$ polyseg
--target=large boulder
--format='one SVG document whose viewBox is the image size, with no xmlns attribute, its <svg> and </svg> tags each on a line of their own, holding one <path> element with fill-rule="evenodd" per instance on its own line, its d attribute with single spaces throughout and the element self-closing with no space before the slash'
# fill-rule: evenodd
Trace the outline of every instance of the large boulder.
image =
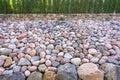
<svg viewBox="0 0 120 80">
<path fill-rule="evenodd" d="M 114 64 L 110 63 L 105 63 L 107 64 L 102 65 L 102 69 L 104 70 L 105 74 L 105 80 L 120 80 L 120 66 L 118 66 Z"/>
<path fill-rule="evenodd" d="M 21 72 L 17 72 L 15 73 L 11 74 L 13 75 L 2 75 L 0 76 L 0 80 L 25 80 L 25 77 L 23 73 Z"/>
<path fill-rule="evenodd" d="M 42 77 L 42 73 L 38 72 L 34 72 L 32 73 L 31 73 L 29 77 L 28 76 L 27 80 L 43 80 Z"/>
<path fill-rule="evenodd" d="M 78 69 L 77 71 L 79 76 L 82 80 L 103 80 L 104 75 L 103 72 L 102 72 L 98 69 L 97 65 L 96 65 L 92 63 L 86 63 L 82 65 L 81 65 Z"/>
<path fill-rule="evenodd" d="M 77 74 L 76 69 L 74 65 L 69 63 L 67 63 L 65 64 L 60 66 L 58 69 L 57 76 L 56 74 L 55 80 L 77 80 Z"/>
</svg>

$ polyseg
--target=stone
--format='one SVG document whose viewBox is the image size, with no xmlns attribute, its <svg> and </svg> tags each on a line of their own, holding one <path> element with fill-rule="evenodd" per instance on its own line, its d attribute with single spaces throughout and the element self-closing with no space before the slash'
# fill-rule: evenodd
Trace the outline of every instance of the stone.
<svg viewBox="0 0 120 80">
<path fill-rule="evenodd" d="M 108 58 L 107 62 L 110 63 L 116 64 L 119 65 L 120 64 L 119 61 L 118 61 L 113 58 Z"/>
<path fill-rule="evenodd" d="M 64 58 L 66 58 L 71 59 L 72 57 L 73 56 L 68 53 L 67 52 L 64 56 Z"/>
<path fill-rule="evenodd" d="M 3 73 L 3 75 L 13 75 L 13 70 L 5 70 Z"/>
<path fill-rule="evenodd" d="M 16 47 L 16 45 L 14 44 L 10 44 L 9 43 L 8 48 L 13 49 L 17 48 Z"/>
<path fill-rule="evenodd" d="M 27 66 L 22 66 L 21 69 L 22 72 L 25 72 L 27 70 Z"/>
<path fill-rule="evenodd" d="M 58 54 L 59 52 L 59 50 L 53 49 L 52 52 L 54 54 Z"/>
<path fill-rule="evenodd" d="M 32 61 L 32 63 L 34 66 L 38 66 L 40 62 L 41 61 Z"/>
<path fill-rule="evenodd" d="M 46 58 L 47 60 L 51 58 L 51 55 L 46 55 Z"/>
<path fill-rule="evenodd" d="M 12 53 L 12 49 L 4 48 L 0 48 L 0 55 L 8 55 Z"/>
<path fill-rule="evenodd" d="M 44 44 L 40 44 L 40 46 L 42 49 L 46 49 L 46 46 Z"/>
<path fill-rule="evenodd" d="M 71 58 L 71 63 L 77 66 L 79 66 L 81 63 L 81 59 L 79 58 L 73 58 L 72 60 Z"/>
<path fill-rule="evenodd" d="M 43 77 L 44 77 L 44 80 L 55 80 L 55 74 L 56 76 L 55 72 L 51 71 L 46 71 Z"/>
<path fill-rule="evenodd" d="M 9 80 L 25 80 L 25 75 L 21 72 L 15 72 L 17 73 L 13 73 L 13 75 L 9 77 Z"/>
<path fill-rule="evenodd" d="M 51 64 L 52 64 L 50 60 L 46 60 L 46 63 L 45 61 L 46 66 L 51 66 Z"/>
<path fill-rule="evenodd" d="M 26 37 L 27 37 L 27 33 L 23 33 L 19 35 L 18 38 L 20 40 Z"/>
<path fill-rule="evenodd" d="M 25 80 L 25 77 L 23 73 L 21 72 L 17 72 L 15 73 L 11 74 L 13 75 L 4 74 L 0 76 L 0 79 L 5 80 Z"/>
<path fill-rule="evenodd" d="M 3 73 L 5 69 L 2 67 L 0 67 L 0 75 L 2 75 L 2 73 Z"/>
<path fill-rule="evenodd" d="M 98 69 L 97 65 L 96 65 L 92 63 L 85 63 L 83 64 L 79 67 L 77 71 L 79 76 L 79 78 L 81 78 L 83 80 L 103 80 L 104 75 L 103 72 Z"/>
<path fill-rule="evenodd" d="M 21 58 L 19 62 L 18 63 L 19 66 L 26 66 L 32 64 L 29 62 L 30 61 L 25 58 Z"/>
<path fill-rule="evenodd" d="M 112 45 L 110 44 L 105 44 L 105 46 L 107 49 L 111 49 L 112 47 Z"/>
<path fill-rule="evenodd" d="M 54 49 L 54 45 L 53 44 L 49 44 L 47 47 L 48 50 L 50 50 Z"/>
<path fill-rule="evenodd" d="M 105 63 L 105 64 L 101 66 L 105 73 L 105 79 L 108 80 L 119 80 L 120 78 L 120 73 L 119 75 L 120 71 L 120 66 L 114 65 L 116 64 L 109 63 Z"/>
<path fill-rule="evenodd" d="M 98 59 L 100 58 L 94 57 L 93 58 L 92 57 L 90 61 L 94 63 L 96 63 L 100 60 Z"/>
<path fill-rule="evenodd" d="M 24 53 L 20 53 L 17 55 L 19 59 L 24 57 L 26 55 Z"/>
<path fill-rule="evenodd" d="M 41 65 L 43 62 L 44 64 L 46 60 L 43 58 L 42 57 L 40 61 Z"/>
<path fill-rule="evenodd" d="M 41 72 L 45 72 L 45 71 L 47 68 L 45 64 L 42 64 L 38 66 L 38 70 Z"/>
<path fill-rule="evenodd" d="M 46 54 L 49 55 L 52 53 L 51 50 L 46 50 Z"/>
<path fill-rule="evenodd" d="M 43 80 L 42 77 L 42 73 L 38 72 L 33 72 L 28 76 L 27 80 Z"/>
<path fill-rule="evenodd" d="M 41 53 L 40 51 L 40 58 L 45 58 L 46 54 L 43 50 Z"/>
<path fill-rule="evenodd" d="M 52 66 L 55 67 L 59 66 L 61 64 L 57 61 L 52 61 Z"/>
<path fill-rule="evenodd" d="M 4 59 L 0 57 L 0 68 L 4 63 Z"/>
<path fill-rule="evenodd" d="M 13 68 L 13 72 L 20 72 L 21 67 L 19 66 L 14 66 Z"/>
<path fill-rule="evenodd" d="M 58 71 L 56 76 L 55 79 L 56 80 L 77 80 L 77 73 L 74 65 L 70 64 L 71 63 L 67 63 L 63 65 L 62 64 L 59 68 L 58 66 Z"/>
<path fill-rule="evenodd" d="M 92 55 L 93 55 L 97 54 L 97 50 L 93 48 L 92 48 L 88 50 L 88 53 Z"/>
<path fill-rule="evenodd" d="M 58 56 L 64 56 L 64 52 L 60 52 L 59 54 L 58 52 Z"/>
<path fill-rule="evenodd" d="M 26 70 L 24 73 L 27 78 L 31 73 L 29 72 L 31 71 Z"/>
<path fill-rule="evenodd" d="M 74 51 L 74 48 L 70 46 L 68 46 L 67 49 L 69 51 Z"/>
<path fill-rule="evenodd" d="M 89 59 L 83 58 L 82 61 L 82 63 L 88 63 L 89 61 Z"/>
<path fill-rule="evenodd" d="M 7 57 L 4 64 L 4 67 L 9 67 L 12 63 L 12 58 L 11 57 Z"/>
<path fill-rule="evenodd" d="M 35 56 L 31 57 L 30 61 L 31 59 L 31 62 L 36 61 L 38 61 L 40 59 L 39 56 Z"/>
<path fill-rule="evenodd" d="M 48 71 L 52 71 L 57 72 L 57 68 L 55 67 L 48 67 L 47 69 Z"/>
<path fill-rule="evenodd" d="M 30 56 L 35 56 L 36 55 L 36 51 L 37 50 L 33 49 L 29 51 Z"/>
<path fill-rule="evenodd" d="M 60 45 L 56 45 L 55 49 L 61 51 L 63 50 L 63 47 Z"/>
<path fill-rule="evenodd" d="M 36 71 L 37 70 L 37 66 L 28 66 L 28 70 L 31 71 Z"/>
</svg>

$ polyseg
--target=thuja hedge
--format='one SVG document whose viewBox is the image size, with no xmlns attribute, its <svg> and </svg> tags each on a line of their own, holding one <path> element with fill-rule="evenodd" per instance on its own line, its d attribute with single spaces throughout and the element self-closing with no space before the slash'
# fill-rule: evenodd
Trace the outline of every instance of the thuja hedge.
<svg viewBox="0 0 120 80">
<path fill-rule="evenodd" d="M 120 11 L 120 0 L 0 0 L 0 13 L 112 13 L 116 12 L 114 13 L 119 13 Z"/>
</svg>

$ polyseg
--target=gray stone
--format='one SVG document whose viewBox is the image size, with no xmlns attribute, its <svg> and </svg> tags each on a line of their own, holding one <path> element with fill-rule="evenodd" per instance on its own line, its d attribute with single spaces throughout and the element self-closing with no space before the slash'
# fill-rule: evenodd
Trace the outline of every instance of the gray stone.
<svg viewBox="0 0 120 80">
<path fill-rule="evenodd" d="M 13 69 L 14 72 L 19 72 L 21 68 L 20 66 L 14 66 Z"/>
<path fill-rule="evenodd" d="M 19 66 L 24 66 L 32 64 L 25 58 L 21 58 L 19 62 L 18 63 Z"/>
<path fill-rule="evenodd" d="M 10 44 L 9 43 L 8 48 L 13 49 L 17 48 L 16 47 L 16 45 L 14 44 Z"/>
<path fill-rule="evenodd" d="M 71 58 L 71 63 L 77 66 L 79 66 L 81 63 L 81 59 L 79 58 L 73 58 L 72 60 Z"/>
<path fill-rule="evenodd" d="M 32 73 L 31 73 L 29 77 L 28 76 L 27 80 L 43 80 L 42 77 L 42 73 L 38 72 L 34 72 Z"/>
<path fill-rule="evenodd" d="M 73 46 L 75 48 L 79 47 L 78 46 L 78 43 L 73 43 L 72 47 Z"/>
<path fill-rule="evenodd" d="M 13 70 L 6 70 L 2 73 L 5 75 L 12 75 L 13 74 Z"/>
<path fill-rule="evenodd" d="M 73 56 L 68 53 L 67 53 L 63 56 L 66 58 L 71 59 L 72 57 Z"/>
<path fill-rule="evenodd" d="M 38 70 L 42 72 L 44 72 L 47 68 L 45 64 L 41 64 L 40 66 L 39 64 Z"/>
<path fill-rule="evenodd" d="M 0 55 L 10 55 L 8 54 L 12 53 L 12 49 L 4 48 L 0 48 Z"/>
<path fill-rule="evenodd" d="M 105 75 L 105 80 L 119 80 L 120 78 L 120 66 L 118 66 L 114 64 L 110 63 L 106 63 L 106 64 L 102 66 L 103 71 L 104 69 Z"/>
<path fill-rule="evenodd" d="M 50 50 L 46 50 L 46 52 L 48 55 L 52 53 L 52 51 Z"/>
<path fill-rule="evenodd" d="M 18 40 L 16 39 L 11 39 L 10 43 L 14 44 L 18 44 Z"/>
<path fill-rule="evenodd" d="M 61 65 L 62 66 L 58 67 L 58 71 L 56 76 L 55 79 L 56 80 L 77 80 L 77 74 L 75 66 L 69 63 L 65 63 L 67 64 Z"/>
<path fill-rule="evenodd" d="M 119 62 L 120 61 L 118 61 L 113 58 L 110 58 L 106 61 L 110 63 L 117 64 L 118 66 Z"/>
<path fill-rule="evenodd" d="M 61 64 L 57 61 L 52 61 L 52 66 L 55 67 L 59 66 Z"/>
<path fill-rule="evenodd" d="M 13 75 L 6 75 L 8 74 L 2 75 L 0 76 L 0 80 L 25 80 L 25 77 L 23 73 L 21 72 L 17 72 L 15 73 L 11 74 Z"/>
<path fill-rule="evenodd" d="M 47 47 L 48 50 L 50 50 L 54 49 L 54 45 L 53 44 L 49 44 Z"/>
<path fill-rule="evenodd" d="M 35 56 L 31 57 L 30 61 L 31 59 L 31 62 L 36 61 L 38 61 L 40 59 L 39 56 Z"/>
</svg>

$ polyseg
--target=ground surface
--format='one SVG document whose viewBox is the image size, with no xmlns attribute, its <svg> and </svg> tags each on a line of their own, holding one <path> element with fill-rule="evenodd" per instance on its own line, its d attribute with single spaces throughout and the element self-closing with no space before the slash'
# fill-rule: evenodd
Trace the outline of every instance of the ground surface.
<svg viewBox="0 0 120 80">
<path fill-rule="evenodd" d="M 18 72 L 20 71 L 24 73 L 26 77 L 30 75 L 33 71 L 36 71 L 45 72 L 45 70 L 51 70 L 57 72 L 57 68 L 61 65 L 63 64 L 70 63 L 76 66 L 76 69 L 79 65 L 90 62 L 97 64 L 100 69 L 101 64 L 108 63 L 112 63 L 120 66 L 120 21 L 119 19 L 113 20 L 113 18 L 118 18 L 114 16 L 115 17 L 110 17 L 110 20 L 104 19 L 85 19 L 70 20 L 72 19 L 66 20 L 68 19 L 62 20 L 45 20 L 41 19 L 31 20 L 30 21 L 28 17 L 26 20 L 20 19 L 22 20 L 15 20 L 15 17 L 11 22 L 10 17 L 8 17 L 4 20 L 3 21 L 1 17 L 0 26 L 0 74 L 11 74 L 14 72 Z M 40 66 L 42 65 L 43 67 Z"/>
</svg>

